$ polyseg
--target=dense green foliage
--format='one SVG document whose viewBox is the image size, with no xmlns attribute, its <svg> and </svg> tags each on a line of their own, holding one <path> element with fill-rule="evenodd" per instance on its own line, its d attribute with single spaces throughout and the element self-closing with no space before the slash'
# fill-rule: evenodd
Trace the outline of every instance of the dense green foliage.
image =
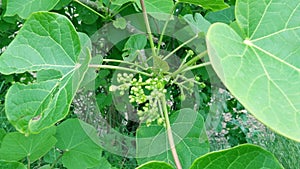
<svg viewBox="0 0 300 169">
<path fill-rule="evenodd" d="M 290 161 L 299 153 L 300 130 L 300 61 L 299 57 L 300 27 L 300 2 L 292 0 L 267 0 L 263 1 L 255 0 L 178 0 L 92 0 L 88 1 L 74 0 L 29 0 L 20 4 L 18 0 L 3 0 L 0 4 L 0 122 L 0 168 L 33 168 L 46 169 L 57 168 L 80 169 L 101 169 L 118 168 L 161 169 L 248 168 L 297 168 L 298 164 L 287 161 L 274 146 L 282 147 L 284 153 L 291 147 L 295 150 L 291 156 Z M 221 150 L 214 144 L 223 144 L 214 137 L 217 132 L 226 140 L 225 150 Z M 256 119 L 264 124 L 255 129 L 245 123 L 260 123 Z M 265 141 L 257 141 L 257 136 L 263 136 Z M 267 126 L 278 134 L 270 132 Z"/>
</svg>

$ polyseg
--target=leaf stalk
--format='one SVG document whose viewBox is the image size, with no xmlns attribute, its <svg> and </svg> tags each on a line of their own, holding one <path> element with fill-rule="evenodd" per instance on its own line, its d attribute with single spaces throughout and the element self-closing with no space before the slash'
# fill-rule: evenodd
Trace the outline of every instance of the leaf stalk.
<svg viewBox="0 0 300 169">
<path fill-rule="evenodd" d="M 182 169 L 182 167 L 177 153 L 172 132 L 172 129 L 170 123 L 169 116 L 167 108 L 167 104 L 166 101 L 165 96 L 162 96 L 160 100 L 161 100 L 161 105 L 163 109 L 164 119 L 165 117 L 166 128 L 168 139 L 170 147 L 173 157 L 175 164 L 177 169 Z"/>
<path fill-rule="evenodd" d="M 149 39 L 150 44 L 152 52 L 153 57 L 154 56 L 157 56 L 155 48 L 152 34 L 149 22 L 147 13 L 145 5 L 144 0 L 140 0 L 140 2 L 142 9 L 144 20 L 146 27 L 147 32 Z"/>
</svg>

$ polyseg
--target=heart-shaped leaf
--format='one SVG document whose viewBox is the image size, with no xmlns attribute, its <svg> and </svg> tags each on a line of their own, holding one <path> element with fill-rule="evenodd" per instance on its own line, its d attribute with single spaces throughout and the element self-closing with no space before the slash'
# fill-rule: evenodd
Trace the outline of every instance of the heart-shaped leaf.
<svg viewBox="0 0 300 169">
<path fill-rule="evenodd" d="M 19 131 L 26 134 L 38 132 L 54 124 L 64 118 L 67 114 L 73 98 L 88 68 L 88 64 L 90 60 L 90 56 L 86 47 L 83 47 L 81 53 L 81 39 L 86 39 L 84 34 L 77 34 L 74 27 L 67 18 L 61 15 L 47 12 L 40 12 L 32 14 L 25 23 L 14 40 L 0 58 L 0 73 L 5 74 L 19 73 L 37 71 L 37 82 L 32 84 L 26 85 L 15 83 L 7 92 L 5 105 L 7 118 L 16 128 Z M 44 77 L 48 74 L 50 78 Z"/>
<path fill-rule="evenodd" d="M 6 11 L 4 16 L 11 16 L 18 15 L 22 18 L 27 18 L 31 13 L 39 11 L 47 11 L 53 9 L 59 1 L 60 0 L 51 0 L 47 1 L 43 0 L 28 0 L 24 1 L 16 0 L 7 0 L 7 2 Z"/>
<path fill-rule="evenodd" d="M 196 158 L 208 152 L 209 150 L 209 145 L 205 131 L 203 119 L 198 113 L 190 109 L 183 109 L 176 112 L 170 116 L 170 120 L 175 144 L 179 158 L 182 164 L 182 168 L 188 168 Z M 150 160 L 155 160 L 164 161 L 175 165 L 170 148 L 167 137 L 165 128 L 162 126 L 153 124 L 148 127 L 145 125 L 140 127 L 137 132 L 137 151 L 138 163 L 142 164 Z"/>
<path fill-rule="evenodd" d="M 230 149 L 218 151 L 209 153 L 197 159 L 193 164 L 190 169 L 214 169 L 218 168 L 235 169 L 256 169 L 260 168 L 269 169 L 284 169 L 281 165 L 274 156 L 274 155 L 267 151 L 257 146 L 249 144 L 243 144 L 245 145 L 240 145 Z"/>
<path fill-rule="evenodd" d="M 174 169 L 171 165 L 165 162 L 157 161 L 150 161 L 146 163 L 141 165 L 142 166 L 140 166 L 135 169 Z"/>
<path fill-rule="evenodd" d="M 47 129 L 36 135 L 25 136 L 19 132 L 15 132 L 9 133 L 5 136 L 1 145 L 0 152 L 0 160 L 14 161 L 18 161 L 25 158 L 29 158 L 31 163 L 32 162 L 33 162 L 40 158 L 44 155 L 55 145 L 56 141 L 55 137 L 53 136 L 56 132 L 55 127 L 50 127 L 52 128 Z"/>
<path fill-rule="evenodd" d="M 292 0 L 283 1 L 279 0 L 266 1 L 263 3 L 259 0 L 238 0 L 236 6 L 236 23 L 241 30 L 237 32 L 227 25 L 219 23 L 212 25 L 208 32 L 207 38 L 208 52 L 213 68 L 226 86 L 239 101 L 259 120 L 274 130 L 283 135 L 295 140 L 300 141 L 300 76 L 300 50 L 299 46 L 300 42 L 300 2 Z"/>
<path fill-rule="evenodd" d="M 102 150 L 98 144 L 99 142 L 96 129 L 84 122 L 78 119 L 68 119 L 57 127 L 56 137 L 58 141 L 56 146 L 60 149 L 64 151 L 63 157 L 62 158 L 62 162 L 64 166 L 71 169 L 80 168 L 89 168 L 97 166 L 101 162 Z"/>
</svg>

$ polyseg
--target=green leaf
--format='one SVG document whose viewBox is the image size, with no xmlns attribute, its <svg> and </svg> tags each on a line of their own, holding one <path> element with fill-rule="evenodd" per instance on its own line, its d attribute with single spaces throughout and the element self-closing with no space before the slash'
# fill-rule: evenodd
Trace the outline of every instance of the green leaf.
<svg viewBox="0 0 300 169">
<path fill-rule="evenodd" d="M 188 3 L 198 5 L 204 8 L 205 9 L 215 11 L 221 10 L 226 8 L 230 6 L 225 3 L 224 4 L 224 0 L 212 0 L 214 1 L 210 0 L 179 0 L 179 2 Z"/>
<path fill-rule="evenodd" d="M 233 148 L 228 149 L 209 153 L 197 159 L 193 164 L 190 169 L 214 169 L 218 168 L 235 169 L 256 169 L 260 168 L 269 169 L 284 169 L 274 156 L 273 154 L 257 146 L 249 144 L 243 144 L 245 145 L 240 145 Z"/>
<path fill-rule="evenodd" d="M 73 1 L 71 0 L 59 0 L 59 1 L 54 8 L 54 10 L 59 10 L 70 3 L 71 2 Z"/>
<path fill-rule="evenodd" d="M 210 12 L 205 15 L 205 18 L 212 23 L 218 22 L 222 22 L 228 24 L 232 23 L 235 19 L 234 8 L 234 6 L 229 7 L 231 8 L 227 8 L 223 10 L 214 12 Z"/>
<path fill-rule="evenodd" d="M 298 1 L 290 0 L 286 1 L 276 0 L 271 1 L 269 0 L 264 3 L 258 0 L 238 0 L 236 6 L 236 16 L 238 27 L 242 29 L 237 32 L 227 25 L 221 23 L 217 23 L 211 26 L 207 34 L 208 53 L 213 67 L 216 72 L 222 81 L 231 92 L 244 106 L 249 111 L 260 121 L 279 133 L 294 140 L 300 141 L 300 125 L 300 92 L 299 88 L 300 84 L 300 62 L 299 58 L 300 52 L 299 48 L 300 36 L 300 24 L 299 20 L 300 14 L 300 6 Z M 275 17 L 277 22 L 273 22 Z"/>
<path fill-rule="evenodd" d="M 9 162 L 0 160 L 0 168 L 3 169 L 26 169 L 26 166 L 21 163 L 17 162 Z"/>
<path fill-rule="evenodd" d="M 203 119 L 200 114 L 190 109 L 183 109 L 178 111 L 171 115 L 170 119 L 174 140 L 178 155 L 181 162 L 183 168 L 188 168 L 196 158 L 208 152 L 209 150 L 209 145 L 205 131 Z M 139 164 L 142 164 L 150 160 L 154 160 L 163 161 L 173 164 L 175 166 L 171 151 L 169 145 L 165 129 L 163 126 L 155 125 L 154 124 L 148 127 L 144 125 L 140 127 L 137 131 L 137 158 Z"/>
<path fill-rule="evenodd" d="M 111 166 L 111 165 L 107 160 L 106 158 L 102 157 L 101 159 L 100 157 L 100 162 L 99 163 L 96 167 L 90 168 L 93 169 L 118 169 L 116 168 Z"/>
<path fill-rule="evenodd" d="M 23 159 L 26 157 L 30 159 L 30 162 L 33 162 L 37 160 L 47 153 L 51 148 L 55 145 L 56 141 L 55 137 L 53 136 L 56 132 L 55 127 L 52 127 L 46 130 L 45 130 L 40 133 L 35 135 L 25 136 L 19 132 L 15 132 L 9 133 L 5 136 L 1 145 L 0 152 L 0 159 L 2 160 L 13 161 L 18 161 Z"/>
<path fill-rule="evenodd" d="M 100 93 L 96 95 L 97 107 L 98 105 L 99 109 L 103 109 L 106 105 L 107 106 L 111 105 L 113 101 L 112 98 L 112 94 L 110 94 Z"/>
<path fill-rule="evenodd" d="M 140 50 L 144 49 L 147 43 L 147 39 L 145 35 L 140 34 L 136 34 L 131 36 L 130 36 L 126 43 L 125 44 L 123 51 L 125 51 L 122 55 L 125 61 L 133 62 L 139 54 L 139 50 Z"/>
<path fill-rule="evenodd" d="M 22 18 L 24 19 L 28 17 L 31 13 L 39 11 L 48 11 L 54 8 L 59 1 L 60 0 L 47 0 L 49 1 L 41 0 L 28 0 L 24 1 L 16 0 L 8 0 L 7 2 L 6 11 L 4 15 L 5 16 L 11 16 L 18 15 Z"/>
<path fill-rule="evenodd" d="M 203 17 L 201 14 L 197 13 L 193 16 L 192 14 L 188 14 L 184 16 L 185 21 L 191 26 L 194 31 L 194 32 L 198 33 L 203 32 L 203 33 L 207 33 L 208 30 L 210 26 L 210 23 L 204 18 Z"/>
<path fill-rule="evenodd" d="M 47 69 L 49 70 L 41 70 L 38 72 L 37 73 L 37 82 L 41 82 L 49 80 L 60 79 L 62 76 L 60 71 L 52 69 Z"/>
<path fill-rule="evenodd" d="M 102 150 L 98 144 L 99 142 L 96 129 L 84 122 L 78 119 L 68 119 L 57 127 L 56 137 L 58 141 L 56 146 L 60 149 L 64 151 L 63 157 L 62 158 L 62 162 L 65 167 L 70 169 L 85 168 L 89 168 L 97 166 L 101 162 L 101 158 Z"/>
<path fill-rule="evenodd" d="M 81 44 L 79 36 L 70 22 L 66 17 L 57 14 L 44 12 L 39 12 L 31 15 L 25 23 L 14 40 L 0 58 L 0 73 L 5 74 L 22 73 L 28 71 L 37 71 L 38 79 L 37 83 L 25 85 L 17 83 L 12 86 L 8 91 L 5 104 L 7 119 L 15 126 L 17 130 L 23 133 L 36 133 L 47 127 L 51 126 L 65 117 L 68 113 L 71 102 L 87 70 L 90 59 L 90 54 L 86 48 L 81 52 Z M 48 80 L 45 78 L 46 70 L 51 75 Z M 79 59 L 80 51 L 84 58 Z M 80 37 L 85 36 L 81 33 Z"/>
<path fill-rule="evenodd" d="M 147 13 L 148 13 L 155 18 L 159 20 L 167 20 L 169 18 L 169 14 L 171 14 L 174 4 L 173 0 L 146 0 L 144 1 Z M 140 4 L 139 2 L 137 3 L 140 9 L 142 9 Z"/>
<path fill-rule="evenodd" d="M 141 165 L 142 166 L 140 166 L 135 169 L 174 169 L 174 167 L 173 167 L 169 164 L 165 162 L 157 161 L 150 161 L 146 163 Z"/>
</svg>

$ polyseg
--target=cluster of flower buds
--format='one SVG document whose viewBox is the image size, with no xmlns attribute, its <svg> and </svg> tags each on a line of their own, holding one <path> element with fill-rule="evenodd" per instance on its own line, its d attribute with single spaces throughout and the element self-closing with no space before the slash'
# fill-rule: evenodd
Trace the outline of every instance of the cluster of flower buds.
<svg viewBox="0 0 300 169">
<path fill-rule="evenodd" d="M 134 78 L 133 74 L 122 73 L 124 74 L 117 74 L 117 82 L 121 84 L 118 86 L 113 85 L 110 87 L 110 91 L 120 91 L 120 95 L 123 95 L 125 91 L 129 90 L 129 100 L 131 103 L 135 103 L 139 105 L 144 105 L 138 109 L 137 113 L 141 121 L 146 122 L 147 125 L 150 125 L 153 121 L 157 120 L 158 124 L 163 124 L 164 120 L 159 111 L 158 103 L 159 104 L 161 97 L 165 97 L 165 93 L 168 91 L 164 88 L 167 81 L 157 77 L 153 78 L 149 78 L 144 81 L 142 77 Z"/>
</svg>

